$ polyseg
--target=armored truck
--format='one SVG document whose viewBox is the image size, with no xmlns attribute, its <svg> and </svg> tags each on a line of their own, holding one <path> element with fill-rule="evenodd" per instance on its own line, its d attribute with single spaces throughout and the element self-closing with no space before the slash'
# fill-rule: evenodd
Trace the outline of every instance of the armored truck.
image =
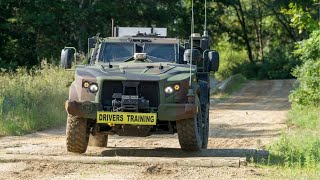
<svg viewBox="0 0 320 180">
<path fill-rule="evenodd" d="M 96 36 L 88 39 L 88 55 L 86 65 L 75 65 L 75 78 L 70 87 L 69 97 L 65 104 L 65 108 L 68 114 L 66 126 L 66 143 L 67 151 L 77 153 L 84 153 L 88 147 L 89 136 L 95 139 L 97 146 L 107 146 L 107 140 L 110 135 L 144 137 L 155 134 L 172 134 L 177 133 L 181 149 L 187 151 L 199 151 L 208 147 L 209 113 L 210 72 L 218 71 L 219 61 L 219 56 L 218 52 L 211 50 L 209 46 L 210 41 L 208 35 L 192 34 L 189 40 L 183 40 L 166 37 L 167 30 L 163 28 L 137 28 L 117 27 L 112 37 L 103 38 Z M 72 61 L 76 58 L 73 54 L 76 48 L 65 47 L 61 53 L 61 65 L 67 69 L 72 67 Z"/>
</svg>

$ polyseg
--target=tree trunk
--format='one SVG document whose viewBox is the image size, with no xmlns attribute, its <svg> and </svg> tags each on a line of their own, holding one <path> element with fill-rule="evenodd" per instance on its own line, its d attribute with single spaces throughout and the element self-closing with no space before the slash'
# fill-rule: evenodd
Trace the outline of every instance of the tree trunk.
<svg viewBox="0 0 320 180">
<path fill-rule="evenodd" d="M 256 36 L 256 45 L 257 59 L 262 60 L 260 61 L 264 62 L 264 55 L 263 46 L 262 29 L 262 12 L 261 7 L 258 1 L 258 0 L 254 1 L 252 1 L 252 9 L 257 9 L 257 11 L 254 11 L 254 18 L 253 16 L 254 25 Z"/>
<path fill-rule="evenodd" d="M 262 14 L 262 10 L 260 5 L 258 1 L 259 0 L 256 0 L 257 5 L 258 7 L 259 23 L 259 41 L 260 51 L 261 61 L 264 62 L 264 49 L 263 51 L 264 47 L 263 44 L 262 29 L 262 23 L 263 19 Z"/>
<path fill-rule="evenodd" d="M 251 0 L 251 6 L 253 7 L 251 7 L 253 11 L 253 15 L 252 16 L 253 22 L 255 33 L 256 40 L 255 41 L 254 46 L 255 44 L 255 49 L 256 59 L 258 60 L 260 59 L 260 55 L 259 51 L 260 47 L 259 48 L 260 42 L 259 44 L 260 40 L 259 33 L 259 29 L 257 23 L 258 25 L 257 20 L 257 18 L 256 13 L 257 15 L 256 9 L 256 5 L 253 0 L 252 2 Z"/>
<path fill-rule="evenodd" d="M 252 63 L 254 62 L 252 53 L 252 49 L 250 43 L 250 39 L 249 41 L 248 34 L 245 19 L 243 10 L 242 5 L 240 0 L 237 0 L 236 4 L 233 4 L 233 7 L 235 10 L 242 29 L 243 35 L 243 39 L 244 39 L 247 50 L 248 57 L 250 62 Z M 237 6 L 238 4 L 238 8 Z"/>
</svg>

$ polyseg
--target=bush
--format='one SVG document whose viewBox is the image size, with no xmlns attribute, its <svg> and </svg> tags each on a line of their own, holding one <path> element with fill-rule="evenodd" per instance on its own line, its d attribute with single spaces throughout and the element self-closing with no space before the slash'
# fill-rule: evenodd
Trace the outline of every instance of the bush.
<svg viewBox="0 0 320 180">
<path fill-rule="evenodd" d="M 320 109 L 319 107 L 307 106 L 303 106 L 296 104 L 294 104 L 293 103 L 292 108 L 289 112 L 288 119 L 288 123 L 289 123 L 303 129 L 310 129 L 315 130 L 320 129 Z"/>
<path fill-rule="evenodd" d="M 303 131 L 305 132 L 299 132 L 296 134 L 291 135 L 289 134 L 284 134 L 279 141 L 271 145 L 268 149 L 270 151 L 269 164 L 278 164 L 283 165 L 286 167 L 311 168 L 309 169 L 320 169 L 320 139 L 318 135 L 309 132 Z"/>
<path fill-rule="evenodd" d="M 17 72 L 0 73 L 0 131 L 0 135 L 19 135 L 61 124 L 65 123 L 66 113 L 64 109 L 64 102 L 68 96 L 68 89 L 67 85 L 72 81 L 72 72 L 67 72 L 56 67 L 46 65 L 41 69 L 26 70 L 25 68 L 20 68 L 15 71 Z"/>
<path fill-rule="evenodd" d="M 220 54 L 220 64 L 219 71 L 215 73 L 215 77 L 220 80 L 223 80 L 228 78 L 233 75 L 237 74 L 239 73 L 233 72 L 233 69 L 241 64 L 246 63 L 248 62 L 247 58 L 247 54 L 245 50 L 243 49 L 239 49 L 239 47 L 227 41 L 228 37 L 225 35 L 223 35 L 221 40 L 219 41 L 218 45 L 218 49 L 217 49 Z"/>
<path fill-rule="evenodd" d="M 303 61 L 302 65 L 294 69 L 293 75 L 298 78 L 299 86 L 289 97 L 291 101 L 303 105 L 308 105 L 319 106 L 320 104 L 320 47 L 320 30 L 312 32 L 310 38 L 301 42 L 297 45 L 297 49 L 295 50 L 295 54 Z"/>
<path fill-rule="evenodd" d="M 232 74 L 242 73 L 246 78 L 251 79 L 289 79 L 294 77 L 291 74 L 291 69 L 296 66 L 298 62 L 294 60 L 280 59 L 276 60 L 274 59 L 270 59 L 262 63 L 253 63 L 247 62 L 240 64 L 239 64 L 232 69 Z"/>
<path fill-rule="evenodd" d="M 294 131 L 290 133 L 283 134 L 281 138 L 276 142 L 270 145 L 268 149 L 270 152 L 269 163 L 282 165 L 287 167 L 291 167 L 314 170 L 320 170 L 320 138 L 319 134 L 320 122 L 320 108 L 311 106 L 302 106 L 297 104 L 293 104 L 292 108 L 289 112 L 289 120 L 288 122 L 290 127 L 293 127 Z"/>
<path fill-rule="evenodd" d="M 286 79 L 293 78 L 293 75 L 291 73 L 293 68 L 300 64 L 300 61 L 296 58 L 295 58 L 291 52 L 293 48 L 293 45 L 288 45 L 280 47 L 278 44 L 274 45 L 276 47 L 272 47 L 266 52 L 263 63 L 262 61 L 249 62 L 247 58 L 247 54 L 246 50 L 235 47 L 231 44 L 225 40 L 221 40 L 218 45 L 218 50 L 220 53 L 221 60 L 219 72 L 215 73 L 217 79 L 222 80 L 236 74 L 243 74 L 246 78 L 251 79 Z"/>
</svg>

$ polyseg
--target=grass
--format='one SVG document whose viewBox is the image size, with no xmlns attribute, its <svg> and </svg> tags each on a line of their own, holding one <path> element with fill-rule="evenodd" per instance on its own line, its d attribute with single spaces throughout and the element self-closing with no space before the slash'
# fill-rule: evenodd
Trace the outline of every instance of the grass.
<svg viewBox="0 0 320 180">
<path fill-rule="evenodd" d="M 49 127 L 60 125 L 65 123 L 66 119 L 66 113 L 64 109 L 64 103 L 68 96 L 68 85 L 72 80 L 72 72 L 68 72 L 53 66 L 43 64 L 42 68 L 40 69 L 27 70 L 23 68 L 17 69 L 17 72 L 0 72 L 0 136 L 9 135 L 20 135 L 48 128 Z"/>
<path fill-rule="evenodd" d="M 289 118 L 288 122 L 290 125 L 294 125 L 300 128 L 305 129 L 316 130 L 320 130 L 320 108 L 318 107 L 308 106 L 306 107 L 298 105 L 293 105 L 291 110 L 290 110 L 288 118 Z"/>
<path fill-rule="evenodd" d="M 271 166 L 254 165 L 255 169 L 259 169 L 259 172 L 261 172 L 261 177 L 258 178 L 261 179 L 271 179 L 269 180 L 277 179 L 275 180 L 286 179 L 290 180 L 293 179 L 315 179 L 313 180 L 319 179 L 320 175 L 320 171 L 313 169 L 309 169 L 295 168 L 293 167 L 289 168 L 281 166 L 275 166 L 269 167 Z"/>
<path fill-rule="evenodd" d="M 304 178 L 306 177 L 311 179 L 319 176 L 320 168 L 320 107 L 306 106 L 308 107 L 293 104 L 292 108 L 289 112 L 288 119 L 288 125 L 289 129 L 283 134 L 279 140 L 271 144 L 267 148 L 270 153 L 268 164 L 273 166 L 277 168 L 282 172 L 287 172 L 287 176 L 288 175 L 295 178 Z"/>
</svg>

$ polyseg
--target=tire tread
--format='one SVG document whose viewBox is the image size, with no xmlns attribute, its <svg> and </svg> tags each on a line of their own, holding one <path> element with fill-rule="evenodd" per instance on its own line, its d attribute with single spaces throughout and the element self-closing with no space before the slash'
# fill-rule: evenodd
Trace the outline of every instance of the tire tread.
<svg viewBox="0 0 320 180">
<path fill-rule="evenodd" d="M 66 142 L 67 150 L 68 152 L 79 153 L 85 153 L 86 150 L 88 145 L 89 137 L 90 132 L 89 132 L 87 119 L 76 117 L 77 116 L 68 115 L 67 123 L 67 127 L 66 136 L 67 134 Z"/>
</svg>

